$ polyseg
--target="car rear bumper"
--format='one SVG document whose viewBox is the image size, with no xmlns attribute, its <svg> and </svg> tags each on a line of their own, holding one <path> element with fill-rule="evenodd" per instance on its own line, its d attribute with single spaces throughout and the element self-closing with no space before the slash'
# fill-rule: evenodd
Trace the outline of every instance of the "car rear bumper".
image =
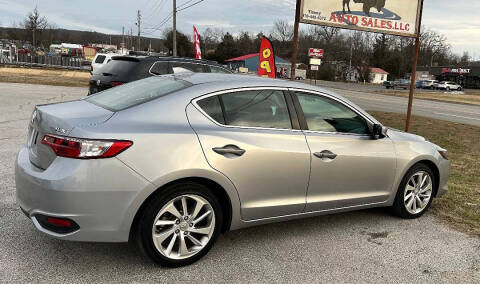
<svg viewBox="0 0 480 284">
<path fill-rule="evenodd" d="M 37 229 L 51 236 L 62 239 L 80 241 L 119 242 L 128 241 L 131 223 L 138 207 L 132 206 L 141 191 L 152 186 L 149 182 L 128 167 L 116 158 L 92 160 L 80 160 L 57 157 L 46 170 L 39 169 L 30 162 L 27 149 L 23 147 L 17 156 L 15 173 L 17 202 L 24 212 L 33 222 Z M 43 216 L 69 219 L 79 226 L 73 232 L 65 233 L 59 233 L 42 226 L 38 219 Z"/>
</svg>

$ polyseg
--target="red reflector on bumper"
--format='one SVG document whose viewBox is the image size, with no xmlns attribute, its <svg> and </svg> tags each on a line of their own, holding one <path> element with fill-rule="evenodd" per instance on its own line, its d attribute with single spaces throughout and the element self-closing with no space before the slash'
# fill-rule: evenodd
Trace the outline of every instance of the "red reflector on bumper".
<svg viewBox="0 0 480 284">
<path fill-rule="evenodd" d="M 47 217 L 47 223 L 49 223 L 49 224 L 61 227 L 71 227 L 72 225 L 71 221 L 67 219 L 63 219 L 51 217 Z"/>
</svg>

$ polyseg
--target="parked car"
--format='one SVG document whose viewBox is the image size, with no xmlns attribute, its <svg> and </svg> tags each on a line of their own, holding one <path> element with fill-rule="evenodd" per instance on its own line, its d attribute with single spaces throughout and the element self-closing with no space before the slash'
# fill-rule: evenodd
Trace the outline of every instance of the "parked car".
<svg viewBox="0 0 480 284">
<path fill-rule="evenodd" d="M 77 101 L 36 106 L 29 123 L 27 143 L 21 147 L 17 157 L 15 172 L 17 203 L 40 232 L 63 240 L 109 242 L 125 242 L 133 239 L 152 260 L 162 265 L 175 267 L 192 263 L 205 255 L 221 232 L 273 222 L 374 207 L 389 207 L 398 216 L 409 219 L 420 217 L 431 206 L 433 198 L 446 194 L 450 165 L 446 150 L 418 136 L 382 126 L 377 120 L 352 102 L 327 90 L 301 83 L 242 75 L 185 73 L 171 76 L 156 76 L 126 84 Z"/>
<path fill-rule="evenodd" d="M 389 89 L 394 87 L 394 82 L 392 81 L 384 81 L 383 84 L 384 87 L 386 87 L 386 89 Z"/>
<path fill-rule="evenodd" d="M 452 90 L 456 90 L 460 91 L 462 90 L 462 86 L 454 82 L 448 81 L 442 81 L 444 82 L 440 82 L 437 86 L 437 89 L 449 91 Z"/>
<path fill-rule="evenodd" d="M 423 84 L 424 80 L 419 80 L 421 81 L 417 81 L 415 84 L 415 88 L 423 88 Z"/>
<path fill-rule="evenodd" d="M 109 62 L 111 61 L 112 57 L 117 55 L 118 54 L 108 53 L 97 53 L 94 58 L 91 64 L 91 74 L 98 72 L 99 69 L 104 66 Z"/>
<path fill-rule="evenodd" d="M 410 88 L 410 80 L 402 79 L 398 79 L 400 80 L 389 81 L 385 81 L 383 84 L 387 89 L 391 89 L 400 88 L 406 89 Z"/>
<path fill-rule="evenodd" d="M 424 80 L 422 84 L 422 88 L 427 89 L 433 89 L 435 88 L 435 84 L 438 84 L 438 81 L 434 80 Z"/>
<path fill-rule="evenodd" d="M 110 62 L 102 69 L 92 74 L 90 81 L 89 95 L 123 84 L 152 76 L 171 74 L 187 73 L 191 72 L 208 73 L 226 73 L 231 74 L 232 72 L 213 61 L 203 60 L 196 60 L 191 58 L 173 57 L 143 56 L 114 56 Z"/>
</svg>

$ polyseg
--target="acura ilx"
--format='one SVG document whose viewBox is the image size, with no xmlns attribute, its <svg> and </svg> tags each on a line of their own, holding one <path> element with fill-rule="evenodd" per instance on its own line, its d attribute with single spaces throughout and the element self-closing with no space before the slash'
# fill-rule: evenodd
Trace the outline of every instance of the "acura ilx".
<svg viewBox="0 0 480 284">
<path fill-rule="evenodd" d="M 72 241 L 117 242 L 135 241 L 146 255 L 159 264 L 172 267 L 190 264 L 204 256 L 222 232 L 273 222 L 375 207 L 389 207 L 394 214 L 403 218 L 418 218 L 429 208 L 434 198 L 446 193 L 450 166 L 447 151 L 422 137 L 385 127 L 373 117 L 350 101 L 325 89 L 296 82 L 228 74 L 186 74 L 152 77 L 116 87 L 77 101 L 35 106 L 29 125 L 27 141 L 18 153 L 15 172 L 18 204 L 38 230 L 53 237 Z"/>
</svg>

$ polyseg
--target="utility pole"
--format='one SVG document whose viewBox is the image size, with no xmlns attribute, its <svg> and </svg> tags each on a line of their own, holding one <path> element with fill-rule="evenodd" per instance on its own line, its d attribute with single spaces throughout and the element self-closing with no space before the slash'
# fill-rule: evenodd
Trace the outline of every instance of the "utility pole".
<svg viewBox="0 0 480 284">
<path fill-rule="evenodd" d="M 173 56 L 177 56 L 177 48 L 176 31 L 176 15 L 177 11 L 176 4 L 176 0 L 173 0 L 173 35 L 172 33 L 173 41 Z"/>
<path fill-rule="evenodd" d="M 122 26 L 122 44 L 121 48 L 124 49 L 125 49 L 125 28 L 126 27 Z"/>
<path fill-rule="evenodd" d="M 130 43 L 130 49 L 134 49 L 133 42 L 133 27 L 131 27 L 130 32 L 130 40 L 129 45 Z"/>
<path fill-rule="evenodd" d="M 137 46 L 137 51 L 140 51 L 141 44 L 140 40 L 141 41 L 140 35 L 141 33 L 141 13 L 139 9 L 137 12 L 137 22 L 136 24 L 138 29 Z"/>
</svg>

